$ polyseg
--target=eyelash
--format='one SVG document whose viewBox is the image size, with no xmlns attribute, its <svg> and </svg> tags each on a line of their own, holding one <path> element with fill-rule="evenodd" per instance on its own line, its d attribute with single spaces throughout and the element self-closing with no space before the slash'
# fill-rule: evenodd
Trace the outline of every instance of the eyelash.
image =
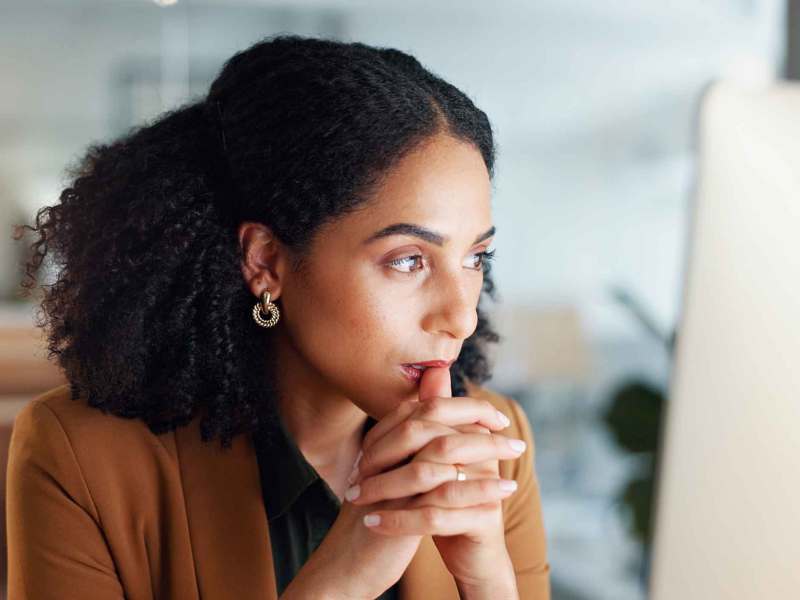
<svg viewBox="0 0 800 600">
<path fill-rule="evenodd" d="M 481 256 L 481 265 L 479 268 L 475 268 L 472 270 L 481 270 L 485 267 L 488 267 L 489 262 L 494 259 L 495 251 L 493 248 L 493 250 L 484 251 L 471 255 L 473 256 Z M 390 265 L 400 265 L 411 259 L 415 259 L 422 258 L 422 255 L 418 254 L 416 255 L 412 255 L 406 256 L 393 260 L 388 263 Z M 411 271 L 397 271 L 405 275 L 414 275 L 421 269 L 416 269 Z"/>
</svg>

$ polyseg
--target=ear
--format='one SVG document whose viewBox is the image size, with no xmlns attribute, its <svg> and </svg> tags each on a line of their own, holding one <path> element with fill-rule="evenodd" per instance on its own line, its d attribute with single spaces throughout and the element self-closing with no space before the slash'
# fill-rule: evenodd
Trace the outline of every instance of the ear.
<svg viewBox="0 0 800 600">
<path fill-rule="evenodd" d="M 281 296 L 281 287 L 289 262 L 286 248 L 277 238 L 269 227 L 261 223 L 255 222 L 244 222 L 239 225 L 237 232 L 242 255 L 241 270 L 246 283 L 248 287 L 255 297 L 259 297 L 265 289 L 269 290 L 272 302 Z"/>
</svg>

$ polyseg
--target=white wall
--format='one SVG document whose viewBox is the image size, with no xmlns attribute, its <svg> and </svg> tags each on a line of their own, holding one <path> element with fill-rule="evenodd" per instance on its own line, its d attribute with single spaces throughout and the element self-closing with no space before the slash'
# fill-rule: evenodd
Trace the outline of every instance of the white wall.
<svg viewBox="0 0 800 600">
<path fill-rule="evenodd" d="M 184 24 L 180 6 L 161 9 L 146 1 L 7 2 L 0 6 L 0 69 L 3 91 L 0 95 L 0 158 L 6 182 L 0 202 L 21 201 L 28 207 L 45 203 L 60 185 L 63 167 L 89 142 L 116 134 L 114 85 L 110 79 L 123 61 L 157 59 L 164 48 L 180 54 L 182 41 L 170 42 L 170 34 L 186 32 L 190 56 L 213 66 L 261 36 L 281 30 L 329 34 L 407 50 L 467 92 L 489 114 L 498 134 L 499 155 L 494 206 L 498 230 L 495 272 L 503 300 L 529 304 L 578 303 L 590 337 L 636 336 L 636 326 L 607 296 L 611 284 L 627 285 L 650 304 L 665 328 L 676 323 L 680 295 L 687 196 L 691 183 L 692 120 L 698 96 L 707 81 L 727 72 L 752 77 L 773 71 L 780 61 L 782 1 L 738 2 L 607 3 L 584 0 L 491 3 L 304 2 L 300 3 L 266 2 L 183 2 L 189 16 Z"/>
</svg>

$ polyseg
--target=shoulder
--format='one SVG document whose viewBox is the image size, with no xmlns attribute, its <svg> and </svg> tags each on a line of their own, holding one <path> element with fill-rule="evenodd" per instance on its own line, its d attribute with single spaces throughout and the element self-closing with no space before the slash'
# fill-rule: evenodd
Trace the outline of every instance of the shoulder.
<svg viewBox="0 0 800 600">
<path fill-rule="evenodd" d="M 474 398 L 485 399 L 508 417 L 511 422 L 508 427 L 498 432 L 504 436 L 523 440 L 526 444 L 526 449 L 518 459 L 499 461 L 500 476 L 507 479 L 513 479 L 517 481 L 522 491 L 538 485 L 535 464 L 536 445 L 531 424 L 522 406 L 512 398 L 482 386 L 468 383 L 466 387 L 468 395 Z M 517 492 L 503 502 L 507 505 L 512 505 L 522 500 L 521 495 Z"/>
<path fill-rule="evenodd" d="M 127 523 L 131 514 L 143 522 L 158 519 L 172 500 L 180 495 L 180 466 L 174 431 L 156 436 L 141 419 L 125 419 L 93 407 L 82 397 L 72 398 L 69 385 L 65 384 L 36 396 L 17 414 L 12 431 L 8 454 L 7 487 L 13 500 L 10 514 L 21 515 L 26 511 L 44 510 L 43 506 L 80 507 L 97 522 L 124 528 L 121 518 Z M 26 498 L 39 497 L 43 501 L 25 508 Z"/>
<path fill-rule="evenodd" d="M 141 419 L 128 419 L 104 412 L 92 406 L 82 396 L 73 400 L 69 384 L 64 384 L 36 396 L 18 412 L 13 427 L 8 460 L 18 462 L 31 462 L 56 469 L 70 465 L 86 473 L 91 472 L 109 474 L 152 464 L 173 462 L 176 456 L 174 438 L 171 434 L 155 435 Z"/>
</svg>

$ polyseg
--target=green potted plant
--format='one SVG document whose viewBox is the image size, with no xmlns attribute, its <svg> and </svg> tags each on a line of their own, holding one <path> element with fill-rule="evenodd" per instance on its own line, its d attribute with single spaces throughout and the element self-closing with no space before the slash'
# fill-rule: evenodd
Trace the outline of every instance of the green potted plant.
<svg viewBox="0 0 800 600">
<path fill-rule="evenodd" d="M 648 579 L 653 533 L 653 522 L 652 513 L 655 485 L 655 477 L 658 470 L 661 424 L 668 390 L 639 378 L 633 378 L 621 383 L 612 394 L 603 418 L 618 446 L 625 451 L 639 457 L 638 467 L 619 491 L 618 499 L 625 508 L 629 521 L 631 534 L 642 543 L 643 557 L 640 579 L 644 585 Z M 631 313 L 644 328 L 651 335 L 663 346 L 671 360 L 676 338 L 676 331 L 666 334 L 661 332 L 647 310 L 630 294 L 622 288 L 612 288 L 612 296 Z"/>
</svg>

